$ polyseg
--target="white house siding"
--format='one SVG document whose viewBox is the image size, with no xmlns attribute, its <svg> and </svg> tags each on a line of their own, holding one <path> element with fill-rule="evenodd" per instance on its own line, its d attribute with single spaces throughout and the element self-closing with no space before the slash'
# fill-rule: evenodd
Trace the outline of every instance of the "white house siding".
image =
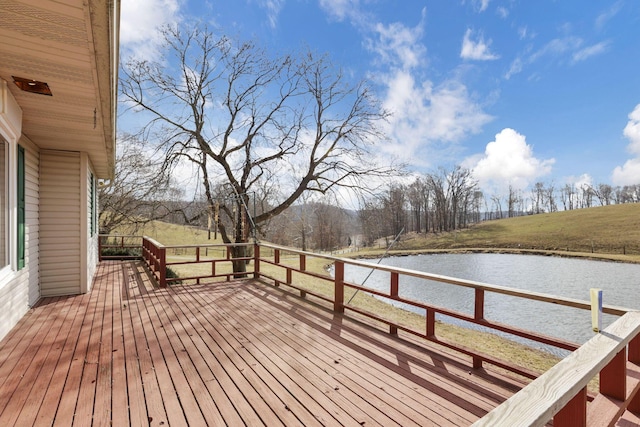
<svg viewBox="0 0 640 427">
<path fill-rule="evenodd" d="M 29 277 L 29 305 L 32 306 L 37 302 L 40 297 L 39 253 L 39 223 L 40 219 L 39 208 L 39 165 L 40 161 L 39 154 L 35 145 L 25 140 L 20 143 L 25 149 L 25 172 L 26 206 L 25 219 L 26 223 L 25 262 L 25 269 Z"/>
<path fill-rule="evenodd" d="M 81 265 L 81 260 L 87 257 L 80 252 L 87 246 L 81 240 L 81 217 L 84 210 L 80 208 L 82 195 L 81 190 L 81 153 L 42 150 L 40 154 L 40 256 L 41 296 L 77 294 L 83 292 Z"/>
<path fill-rule="evenodd" d="M 39 155 L 37 147 L 23 137 L 20 143 L 25 149 L 26 213 L 25 211 L 26 229 L 25 236 L 26 252 L 25 267 L 12 275 L 11 279 L 0 287 L 0 340 L 4 337 L 10 330 L 27 312 L 32 305 L 40 298 L 39 287 L 39 269 L 38 265 L 39 247 L 38 241 L 39 231 L 38 225 L 39 211 L 38 195 L 39 191 Z"/>
</svg>

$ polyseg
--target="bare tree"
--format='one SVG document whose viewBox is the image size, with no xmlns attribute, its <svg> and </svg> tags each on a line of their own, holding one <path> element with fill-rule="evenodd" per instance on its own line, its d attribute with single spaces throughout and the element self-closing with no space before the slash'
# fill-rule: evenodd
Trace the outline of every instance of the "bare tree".
<svg viewBox="0 0 640 427">
<path fill-rule="evenodd" d="M 307 191 L 326 193 L 341 188 L 363 189 L 371 176 L 388 176 L 395 169 L 374 163 L 371 147 L 383 138 L 379 124 L 387 116 L 364 82 L 352 84 L 325 58 L 309 53 L 299 56 L 287 55 L 270 58 L 266 52 L 252 43 L 236 43 L 225 37 L 218 37 L 206 27 L 164 27 L 163 34 L 166 48 L 162 63 L 131 59 L 125 64 L 121 86 L 122 95 L 135 111 L 141 110 L 151 117 L 144 130 L 155 134 L 165 151 L 167 170 L 185 158 L 199 168 L 206 198 L 211 207 L 215 200 L 211 183 L 222 182 L 236 197 L 236 209 L 223 211 L 232 226 L 229 230 L 220 222 L 221 236 L 225 242 L 247 243 L 249 236 L 243 228 L 249 193 L 265 183 L 268 173 L 270 184 L 280 190 L 279 199 L 252 219 L 258 227 L 288 208 Z M 234 272 L 246 272 L 244 262 L 234 263 Z M 234 256 L 244 256 L 245 247 L 236 247 Z"/>
<path fill-rule="evenodd" d="M 531 213 L 536 214 L 545 213 L 545 197 L 546 191 L 543 182 L 536 182 L 534 186 L 531 191 L 532 201 Z"/>
<path fill-rule="evenodd" d="M 599 201 L 601 206 L 610 205 L 614 198 L 614 190 L 612 186 L 607 184 L 599 184 L 596 189 L 594 187 L 595 194 Z"/>
<path fill-rule="evenodd" d="M 509 185 L 508 192 L 507 205 L 508 213 L 508 217 L 514 217 L 521 214 L 517 210 L 522 199 L 522 195 L 521 195 L 519 190 L 515 189 L 512 185 Z"/>
<path fill-rule="evenodd" d="M 99 196 L 100 208 L 99 221 L 101 233 L 108 234 L 119 228 L 124 227 L 128 228 L 130 233 L 135 233 L 139 228 L 150 221 L 170 218 L 176 214 L 184 216 L 184 203 L 179 203 L 181 192 L 171 182 L 168 176 L 162 173 L 161 165 L 146 148 L 145 144 L 132 135 L 120 135 L 118 143 L 118 148 L 114 178 L 110 183 L 99 187 Z"/>
</svg>

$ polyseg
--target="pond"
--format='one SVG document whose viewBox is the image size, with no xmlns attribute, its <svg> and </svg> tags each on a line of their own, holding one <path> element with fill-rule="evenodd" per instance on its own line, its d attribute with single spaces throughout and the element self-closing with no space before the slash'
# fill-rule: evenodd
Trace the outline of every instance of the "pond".
<svg viewBox="0 0 640 427">
<path fill-rule="evenodd" d="M 384 258 L 381 263 L 386 265 L 486 283 L 588 301 L 590 288 L 602 288 L 604 304 L 640 309 L 640 265 L 569 258 L 506 254 L 439 254 Z M 485 318 L 581 344 L 593 336 L 590 311 L 582 310 L 502 295 L 487 292 L 485 296 Z M 471 314 L 474 306 L 474 293 L 472 289 L 409 277 L 400 276 L 400 296 Z M 389 274 L 377 270 L 366 280 L 372 269 L 349 266 L 345 268 L 345 280 L 360 285 L 366 278 L 365 286 L 388 292 Z M 535 343 L 530 345 L 561 355 L 566 353 Z M 603 315 L 603 328 L 615 320 L 617 316 Z M 439 320 L 450 323 L 461 324 L 458 320 L 444 316 L 436 316 Z M 405 307 L 423 315 L 425 310 Z M 463 321 L 464 326 L 473 327 Z"/>
</svg>

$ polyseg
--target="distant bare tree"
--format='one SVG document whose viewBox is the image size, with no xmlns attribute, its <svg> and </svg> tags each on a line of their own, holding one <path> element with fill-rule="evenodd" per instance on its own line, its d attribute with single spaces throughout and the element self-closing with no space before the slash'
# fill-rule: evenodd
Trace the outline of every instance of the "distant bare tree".
<svg viewBox="0 0 640 427">
<path fill-rule="evenodd" d="M 513 217 L 519 215 L 518 210 L 518 206 L 520 205 L 522 198 L 520 192 L 511 185 L 509 185 L 508 190 L 507 207 L 508 213 L 508 217 Z"/>
<path fill-rule="evenodd" d="M 595 194 L 599 201 L 601 206 L 609 205 L 612 203 L 614 195 L 613 196 L 614 191 L 612 186 L 607 184 L 599 184 L 595 190 Z"/>
<path fill-rule="evenodd" d="M 536 182 L 531 192 L 532 200 L 532 205 L 531 210 L 533 214 L 539 214 L 544 212 L 545 200 L 545 190 L 544 183 L 540 182 Z"/>
<path fill-rule="evenodd" d="M 328 193 L 339 188 L 364 189 L 372 177 L 385 177 L 395 173 L 395 169 L 375 163 L 372 145 L 384 138 L 379 124 L 387 117 L 365 82 L 350 84 L 342 73 L 326 59 L 310 53 L 272 57 L 252 43 L 237 43 L 226 37 L 218 37 L 206 27 L 182 25 L 163 29 L 165 51 L 163 61 L 130 60 L 125 63 L 120 86 L 125 103 L 146 114 L 145 132 L 153 132 L 166 156 L 165 168 L 169 170 L 181 161 L 187 160 L 199 168 L 205 195 L 211 209 L 216 199 L 211 183 L 221 182 L 235 197 L 236 208 L 221 211 L 227 218 L 230 229 L 219 219 L 219 227 L 223 242 L 248 242 L 246 223 L 249 194 L 268 181 L 279 190 L 279 198 L 252 219 L 258 228 L 294 204 L 306 192 Z M 236 262 L 233 271 L 240 273 L 246 271 L 245 262 Z M 236 247 L 233 256 L 245 256 L 245 247 Z"/>
<path fill-rule="evenodd" d="M 153 220 L 161 220 L 170 218 L 175 215 L 184 216 L 184 203 L 178 203 L 182 195 L 180 190 L 172 184 L 168 175 L 162 173 L 161 161 L 153 158 L 152 154 L 142 141 L 131 135 L 122 135 L 118 138 L 114 179 L 107 185 L 99 187 L 100 212 L 99 217 L 100 233 L 108 234 L 121 227 L 128 228 L 130 233 L 134 233 L 142 226 Z"/>
</svg>

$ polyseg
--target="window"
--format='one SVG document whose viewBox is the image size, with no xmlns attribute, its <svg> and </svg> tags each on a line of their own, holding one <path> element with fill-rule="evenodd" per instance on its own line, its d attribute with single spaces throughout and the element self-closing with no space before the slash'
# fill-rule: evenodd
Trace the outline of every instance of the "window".
<svg viewBox="0 0 640 427">
<path fill-rule="evenodd" d="M 96 227 L 96 214 L 95 191 L 95 181 L 93 173 L 90 173 L 90 178 L 89 182 L 90 190 L 90 223 L 91 231 L 90 235 L 93 236 L 95 235 Z"/>
<path fill-rule="evenodd" d="M 17 157 L 17 262 L 18 260 L 17 269 L 19 270 L 25 267 L 25 236 L 26 232 L 25 223 L 26 200 L 25 195 L 25 151 L 22 146 L 18 146 Z"/>
</svg>

